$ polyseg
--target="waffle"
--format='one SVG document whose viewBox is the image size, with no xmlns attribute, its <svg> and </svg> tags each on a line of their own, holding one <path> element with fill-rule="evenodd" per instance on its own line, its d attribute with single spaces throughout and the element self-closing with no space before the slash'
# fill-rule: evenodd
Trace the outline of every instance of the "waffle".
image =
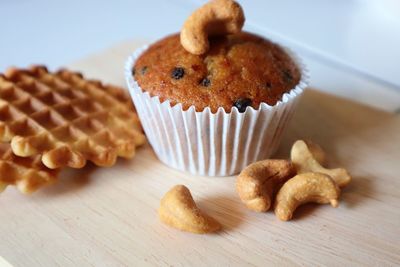
<svg viewBox="0 0 400 267">
<path fill-rule="evenodd" d="M 36 156 L 24 158 L 16 156 L 12 153 L 10 145 L 6 143 L 0 144 L 0 192 L 4 190 L 9 185 L 15 185 L 22 193 L 32 193 L 41 187 L 54 182 L 56 179 L 58 174 L 58 170 L 51 170 L 44 166 L 41 161 L 39 156 Z"/>
<path fill-rule="evenodd" d="M 111 86 L 105 86 L 101 82 L 93 80 L 85 80 L 81 74 L 65 70 L 61 70 L 55 73 L 50 73 L 44 66 L 35 66 L 25 70 L 10 68 L 4 75 L 0 75 L 0 142 L 11 142 L 11 147 L 14 154 L 21 157 L 40 155 L 44 165 L 51 169 L 67 166 L 74 168 L 82 168 L 88 160 L 99 166 L 112 166 L 115 162 L 117 157 L 130 158 L 134 156 L 136 147 L 143 144 L 145 140 L 138 117 L 129 98 L 123 89 Z"/>
</svg>

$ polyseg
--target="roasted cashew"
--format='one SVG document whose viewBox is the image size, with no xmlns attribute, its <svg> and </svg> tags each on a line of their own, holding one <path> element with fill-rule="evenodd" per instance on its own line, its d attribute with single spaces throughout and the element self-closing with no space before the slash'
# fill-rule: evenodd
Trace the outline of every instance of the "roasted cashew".
<svg viewBox="0 0 400 267">
<path fill-rule="evenodd" d="M 245 168 L 240 174 L 237 179 L 236 188 L 240 198 L 249 209 L 259 212 L 267 211 L 270 207 L 272 202 L 273 196 L 276 192 L 279 186 L 291 177 L 295 175 L 295 170 L 292 164 L 286 160 L 273 160 L 269 159 L 253 163 Z"/>
<path fill-rule="evenodd" d="M 184 231 L 201 234 L 207 233 L 219 230 L 221 226 L 216 220 L 201 211 L 196 205 L 188 188 L 183 185 L 177 185 L 168 191 L 162 199 L 158 212 L 161 221 L 170 226 L 178 229 Z"/>
<path fill-rule="evenodd" d="M 304 140 L 305 143 L 315 159 L 316 159 L 318 163 L 322 165 L 326 164 L 327 159 L 326 156 L 326 155 L 322 148 L 317 144 L 309 140 Z"/>
<path fill-rule="evenodd" d="M 299 174 L 286 182 L 281 188 L 276 196 L 275 205 L 275 214 L 280 220 L 287 221 L 291 219 L 294 212 L 299 205 L 310 202 L 322 204 L 330 203 L 334 207 L 338 207 L 338 199 L 341 191 L 331 177 L 325 174 L 319 173 L 302 173 L 304 174 Z"/>
<path fill-rule="evenodd" d="M 245 20 L 244 13 L 240 5 L 234 1 L 230 0 L 212 0 L 195 11 L 191 15 L 185 22 L 180 35 L 181 45 L 189 52 L 196 55 L 200 55 L 206 53 L 209 48 L 208 36 L 231 34 L 241 31 Z"/>
<path fill-rule="evenodd" d="M 6 188 L 8 184 L 0 181 L 0 193 L 3 192 Z"/>
<path fill-rule="evenodd" d="M 291 160 L 297 170 L 298 174 L 310 172 L 316 172 L 323 173 L 328 175 L 337 183 L 340 188 L 347 186 L 351 180 L 351 176 L 349 174 L 344 168 L 328 169 L 322 167 L 318 161 L 315 156 L 307 145 L 303 140 L 297 140 L 293 145 L 291 151 Z"/>
</svg>

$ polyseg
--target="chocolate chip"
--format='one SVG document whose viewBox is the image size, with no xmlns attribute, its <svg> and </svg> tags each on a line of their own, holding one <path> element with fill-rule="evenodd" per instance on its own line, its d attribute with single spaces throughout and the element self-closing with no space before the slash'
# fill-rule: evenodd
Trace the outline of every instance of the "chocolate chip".
<svg viewBox="0 0 400 267">
<path fill-rule="evenodd" d="M 131 74 L 133 75 L 131 76 L 134 76 L 136 71 L 135 68 L 132 68 Z"/>
<path fill-rule="evenodd" d="M 200 81 L 200 85 L 206 87 L 210 86 L 211 82 L 209 78 L 205 78 Z"/>
<path fill-rule="evenodd" d="M 272 86 L 271 82 L 267 82 L 265 85 L 265 87 L 268 91 L 269 90 L 273 87 Z"/>
<path fill-rule="evenodd" d="M 185 72 L 184 68 L 180 67 L 176 67 L 172 70 L 171 77 L 174 79 L 178 80 L 182 78 L 184 76 Z"/>
<path fill-rule="evenodd" d="M 148 68 L 149 67 L 146 66 L 142 67 L 141 72 L 142 76 L 143 75 L 147 72 Z"/>
<path fill-rule="evenodd" d="M 287 83 L 291 83 L 293 81 L 293 77 L 291 73 L 288 69 L 284 69 L 282 72 L 282 77 L 284 82 Z"/>
<path fill-rule="evenodd" d="M 246 108 L 251 105 L 252 102 L 251 99 L 247 98 L 241 98 L 237 100 L 233 103 L 234 106 L 238 108 L 239 112 L 243 113 L 244 111 L 245 113 Z"/>
<path fill-rule="evenodd" d="M 200 71 L 201 67 L 200 65 L 194 64 L 196 65 L 192 65 L 192 69 L 195 71 Z"/>
</svg>

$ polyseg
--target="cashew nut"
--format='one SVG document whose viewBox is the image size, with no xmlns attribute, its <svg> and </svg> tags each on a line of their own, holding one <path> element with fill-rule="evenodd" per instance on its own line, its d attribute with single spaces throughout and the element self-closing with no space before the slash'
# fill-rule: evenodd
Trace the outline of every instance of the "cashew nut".
<svg viewBox="0 0 400 267">
<path fill-rule="evenodd" d="M 341 188 L 346 186 L 351 182 L 351 177 L 347 171 L 343 168 L 329 169 L 322 167 L 315 156 L 307 145 L 303 140 L 297 140 L 293 145 L 291 151 L 291 158 L 292 162 L 296 168 L 298 174 L 310 172 L 317 172 L 326 174 L 330 176 L 337 184 Z"/>
<path fill-rule="evenodd" d="M 233 34 L 241 31 L 245 20 L 244 13 L 240 5 L 234 1 L 230 0 L 212 0 L 193 12 L 185 22 L 180 35 L 181 45 L 189 52 L 196 55 L 200 55 L 206 53 L 209 48 L 209 44 L 208 37 L 215 35 Z"/>
<path fill-rule="evenodd" d="M 0 193 L 3 192 L 6 188 L 8 184 L 0 181 Z"/>
<path fill-rule="evenodd" d="M 322 148 L 317 144 L 309 140 L 304 140 L 305 143 L 315 159 L 318 160 L 316 161 L 322 165 L 324 165 L 325 164 L 327 160 L 326 155 Z"/>
<path fill-rule="evenodd" d="M 304 203 L 313 202 L 321 204 L 329 203 L 334 207 L 338 207 L 338 199 L 341 191 L 331 177 L 322 173 L 302 173 L 304 174 L 299 174 L 286 182 L 279 191 L 276 197 L 275 206 L 275 214 L 280 220 L 287 221 L 291 219 L 293 214 L 297 207 Z"/>
<path fill-rule="evenodd" d="M 286 160 L 272 160 L 268 159 L 254 163 L 245 168 L 240 174 L 237 179 L 236 188 L 240 198 L 249 209 L 259 212 L 267 211 L 271 205 L 273 197 L 280 185 L 286 181 L 295 174 L 295 170 L 292 164 Z"/>
<path fill-rule="evenodd" d="M 216 220 L 201 211 L 196 205 L 188 188 L 183 185 L 177 185 L 168 191 L 162 199 L 158 212 L 161 221 L 170 226 L 178 229 L 184 231 L 201 234 L 207 233 L 219 230 L 222 226 Z"/>
</svg>

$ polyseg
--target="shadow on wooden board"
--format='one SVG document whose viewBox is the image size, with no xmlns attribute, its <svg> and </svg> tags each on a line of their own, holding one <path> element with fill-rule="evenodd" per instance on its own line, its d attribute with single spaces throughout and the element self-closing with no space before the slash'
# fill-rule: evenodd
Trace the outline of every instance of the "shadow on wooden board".
<svg viewBox="0 0 400 267">
<path fill-rule="evenodd" d="M 43 191 L 43 194 L 51 197 L 79 190 L 85 187 L 90 186 L 91 182 L 92 176 L 95 176 L 95 171 L 99 168 L 92 163 L 88 163 L 86 166 L 81 169 L 73 169 L 67 168 L 61 171 L 58 180 L 55 184 L 51 185 L 40 190 L 41 191 L 36 194 L 40 195 Z"/>
<path fill-rule="evenodd" d="M 354 176 L 353 183 L 344 191 L 355 193 L 360 189 L 364 193 L 371 193 L 373 178 L 377 174 L 360 171 L 360 158 L 363 153 L 373 153 L 378 157 L 383 157 L 389 146 L 394 142 L 400 144 L 400 135 L 395 133 L 400 131 L 400 119 L 393 114 L 379 110 L 348 100 L 311 89 L 305 92 L 285 133 L 280 148 L 274 157 L 279 158 L 288 158 L 291 146 L 296 139 L 309 139 L 321 145 L 328 154 L 328 165 L 332 167 L 342 166 L 348 168 Z M 91 185 L 91 181 L 97 168 L 92 163 L 82 170 L 68 170 L 64 172 L 57 183 L 44 191 L 51 195 L 56 195 L 78 190 Z M 359 199 L 351 195 L 351 200 L 346 205 L 356 205 Z M 384 142 L 387 138 L 391 138 L 392 142 Z"/>
<path fill-rule="evenodd" d="M 280 156 L 287 156 L 294 141 L 301 139 L 309 139 L 323 146 L 323 148 L 330 152 L 335 152 L 336 149 L 346 144 L 351 145 L 349 142 L 354 140 L 365 141 L 361 139 L 367 138 L 379 140 L 383 135 L 388 134 L 384 131 L 392 131 L 400 129 L 400 119 L 397 115 L 370 107 L 356 102 L 311 89 L 307 89 L 302 97 L 288 128 L 285 133 L 280 147 L 277 153 Z M 398 135 L 397 141 L 400 141 L 400 136 Z M 349 147 L 344 148 L 349 150 Z M 335 156 L 335 153 L 330 156 Z"/>
<path fill-rule="evenodd" d="M 305 92 L 285 133 L 280 147 L 275 156 L 279 158 L 289 158 L 291 145 L 298 139 L 309 139 L 321 145 L 328 155 L 328 167 L 344 167 L 349 170 L 353 177 L 352 183 L 344 190 L 342 196 L 343 204 L 351 208 L 362 202 L 366 196 L 372 197 L 376 195 L 377 183 L 385 179 L 382 170 L 382 162 L 385 162 L 386 168 L 393 168 L 393 173 L 400 170 L 395 158 L 400 158 L 400 116 L 380 110 L 349 100 L 311 89 L 305 90 Z M 307 208 L 302 213 L 309 213 Z"/>
</svg>

